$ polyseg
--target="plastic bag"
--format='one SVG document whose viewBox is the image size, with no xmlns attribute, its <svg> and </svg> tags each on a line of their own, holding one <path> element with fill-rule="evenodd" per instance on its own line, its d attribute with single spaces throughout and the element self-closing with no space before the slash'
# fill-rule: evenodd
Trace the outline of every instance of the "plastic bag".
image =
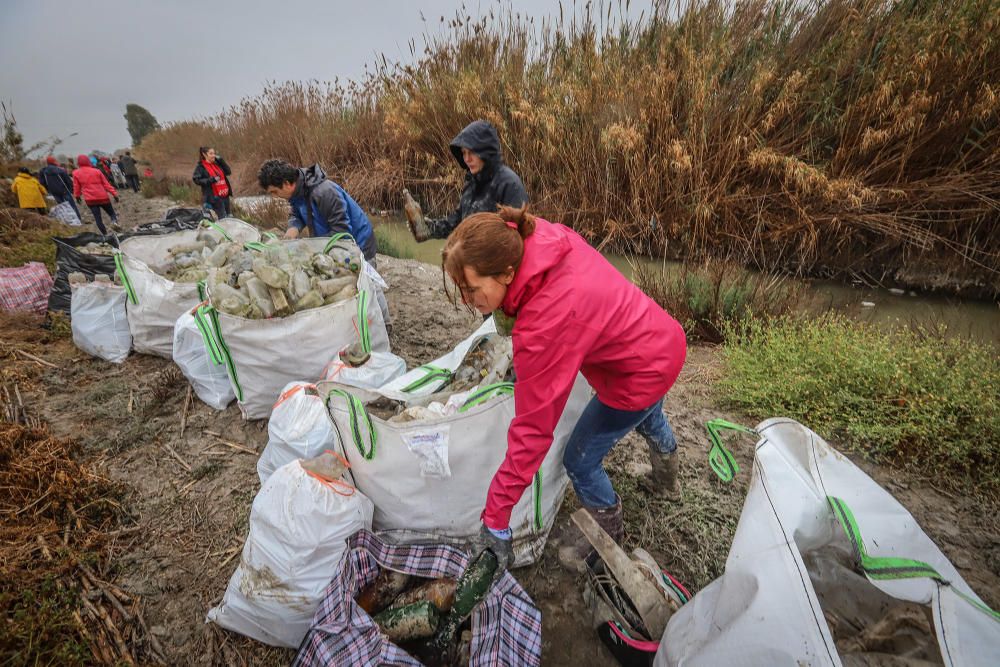
<svg viewBox="0 0 1000 667">
<path fill-rule="evenodd" d="M 189 311 L 182 314 L 178 319 L 174 328 L 172 356 L 174 361 L 189 381 L 199 399 L 216 410 L 224 410 L 235 398 L 226 366 L 221 362 L 216 364 L 206 347 L 204 338 L 196 322 L 193 312 Z"/>
<path fill-rule="evenodd" d="M 305 470 L 298 460 L 283 466 L 270 476 L 253 502 L 249 520 L 249 532 L 239 565 L 231 578 L 221 604 L 208 612 L 207 619 L 223 627 L 275 646 L 298 647 L 309 628 L 313 616 L 332 577 L 338 571 L 346 546 L 346 539 L 361 529 L 370 529 L 373 510 L 372 502 L 360 492 L 339 480 L 327 480 Z"/>
<path fill-rule="evenodd" d="M 39 262 L 29 262 L 20 267 L 0 268 L 0 309 L 11 311 L 31 312 L 39 314 L 45 314 L 47 305 L 47 296 L 52 288 L 53 280 L 44 264 Z"/>
<path fill-rule="evenodd" d="M 49 211 L 49 215 L 64 224 L 71 226 L 81 226 L 81 221 L 76 211 L 67 200 L 56 205 Z"/>
<path fill-rule="evenodd" d="M 307 459 L 317 456 L 336 445 L 335 432 L 322 398 L 316 394 L 316 385 L 304 382 L 293 382 L 286 385 L 274 406 L 268 425 L 268 443 L 256 465 L 262 485 L 279 468 L 296 459 Z"/>
<path fill-rule="evenodd" d="M 114 363 L 123 363 L 128 356 L 131 349 L 132 339 L 128 324 L 125 307 L 126 295 L 123 287 L 110 283 L 93 282 L 72 285 L 71 314 L 71 326 L 74 344 L 80 349 L 92 355 Z"/>
<path fill-rule="evenodd" d="M 346 364 L 339 357 L 330 362 L 323 372 L 322 380 L 367 389 L 376 389 L 406 373 L 406 363 L 402 358 L 390 352 L 373 351 L 368 361 L 361 366 L 353 367 Z"/>
</svg>

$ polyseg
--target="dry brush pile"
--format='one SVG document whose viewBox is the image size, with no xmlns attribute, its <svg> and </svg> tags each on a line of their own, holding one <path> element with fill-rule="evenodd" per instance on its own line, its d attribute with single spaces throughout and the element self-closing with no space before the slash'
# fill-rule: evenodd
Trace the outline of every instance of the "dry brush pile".
<svg viewBox="0 0 1000 667">
<path fill-rule="evenodd" d="M 982 294 L 1000 292 L 1000 39 L 1000 4 L 994 0 L 826 0 L 813 3 L 753 1 L 686 0 L 660 4 L 641 21 L 612 20 L 613 4 L 540 25 L 511 14 L 455 18 L 438 35 L 429 35 L 411 67 L 379 61 L 366 79 L 345 84 L 295 83 L 276 85 L 213 118 L 176 124 L 146 139 L 143 154 L 159 164 L 191 164 L 194 147 L 210 142 L 237 165 L 242 186 L 252 187 L 253 168 L 264 158 L 280 155 L 298 163 L 320 162 L 368 208 L 398 208 L 398 189 L 407 186 L 438 212 L 455 201 L 461 175 L 446 147 L 459 128 L 481 116 L 498 126 L 508 161 L 522 175 L 537 210 L 573 225 L 595 243 L 611 248 L 681 257 L 734 256 L 745 263 L 803 272 L 869 273 L 919 285 L 922 274 L 947 275 L 950 289 Z"/>
</svg>

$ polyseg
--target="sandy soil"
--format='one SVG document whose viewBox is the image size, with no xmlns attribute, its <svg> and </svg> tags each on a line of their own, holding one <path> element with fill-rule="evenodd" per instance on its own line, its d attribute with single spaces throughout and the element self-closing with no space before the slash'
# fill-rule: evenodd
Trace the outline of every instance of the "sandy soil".
<svg viewBox="0 0 1000 667">
<path fill-rule="evenodd" d="M 2 327 L 3 382 L 18 377 L 32 410 L 50 424 L 55 434 L 83 440 L 108 475 L 133 486 L 131 511 L 140 530 L 134 533 L 119 567 L 117 585 L 144 598 L 148 620 L 174 664 L 230 664 L 275 665 L 288 663 L 293 652 L 271 648 L 204 623 L 205 612 L 220 600 L 243 546 L 251 502 L 259 486 L 254 464 L 267 441 L 266 421 L 243 422 L 235 404 L 220 413 L 188 397 L 185 380 L 168 360 L 134 354 L 120 367 L 94 359 L 77 350 L 67 337 L 9 322 Z M 711 387 L 720 370 L 717 352 L 711 347 L 694 347 L 679 381 L 665 403 L 681 446 L 684 499 L 679 505 L 647 498 L 635 484 L 649 466 L 639 439 L 631 435 L 614 449 L 607 464 L 626 506 L 629 547 L 644 546 L 694 593 L 721 573 L 746 490 L 752 443 L 747 440 L 731 443 L 743 471 L 734 484 L 722 485 L 707 467 L 704 421 L 719 416 L 749 424 L 747 418 L 720 410 L 713 401 Z M 1000 607 L 1000 502 L 938 488 L 903 471 L 860 464 L 902 501 L 990 606 Z M 432 360 L 474 330 L 479 319 L 447 303 L 436 266 L 379 256 L 379 269 L 390 284 L 388 298 L 395 322 L 391 345 L 411 366 Z M 589 617 L 581 598 L 581 580 L 560 570 L 555 557 L 558 538 L 576 504 L 570 491 L 542 560 L 516 573 L 543 612 L 545 665 L 615 665 L 589 628 Z M 125 227 L 159 218 L 169 203 L 125 193 L 121 209 Z M 15 347 L 56 365 L 53 369 L 13 353 Z"/>
</svg>

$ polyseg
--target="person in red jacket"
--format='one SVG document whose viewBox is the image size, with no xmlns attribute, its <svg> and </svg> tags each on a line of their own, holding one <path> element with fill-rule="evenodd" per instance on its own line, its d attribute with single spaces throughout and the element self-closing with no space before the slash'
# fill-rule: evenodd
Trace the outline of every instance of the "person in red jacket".
<svg viewBox="0 0 1000 667">
<path fill-rule="evenodd" d="M 110 215 L 112 227 L 118 229 L 118 217 L 110 201 L 109 194 L 117 204 L 120 200 L 118 193 L 101 171 L 92 166 L 88 156 L 82 154 L 78 156 L 78 167 L 72 174 L 74 197 L 79 204 L 83 199 L 94 216 L 97 226 L 102 234 L 106 236 L 107 232 L 102 220 L 102 209 Z"/>
<path fill-rule="evenodd" d="M 620 273 L 579 235 L 567 227 L 530 215 L 526 210 L 501 207 L 499 214 L 481 212 L 467 217 L 451 234 L 442 253 L 442 269 L 460 291 L 462 303 L 484 314 L 498 310 L 515 319 L 512 331 L 513 345 L 515 416 L 509 428 L 507 454 L 488 488 L 481 532 L 474 547 L 492 549 L 507 565 L 513 560 L 509 516 L 552 446 L 554 429 L 561 416 L 578 373 L 582 373 L 596 394 L 587 406 L 570 437 L 562 459 L 580 503 L 617 542 L 624 537 L 622 505 L 601 462 L 614 444 L 635 428 L 650 446 L 653 469 L 646 488 L 678 501 L 676 440 L 662 409 L 663 398 L 679 376 L 686 354 L 685 334 L 680 324 Z M 574 543 L 560 548 L 560 561 L 575 569 L 591 549 L 581 534 Z"/>
</svg>

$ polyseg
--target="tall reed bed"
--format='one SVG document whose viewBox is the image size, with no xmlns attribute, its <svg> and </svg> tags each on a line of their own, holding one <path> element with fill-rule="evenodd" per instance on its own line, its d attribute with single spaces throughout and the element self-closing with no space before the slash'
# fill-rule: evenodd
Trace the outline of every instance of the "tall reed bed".
<svg viewBox="0 0 1000 667">
<path fill-rule="evenodd" d="M 159 164 L 190 163 L 195 146 L 211 142 L 234 164 L 242 187 L 253 187 L 253 170 L 263 159 L 278 155 L 299 163 L 319 162 L 368 208 L 399 208 L 399 189 L 409 187 L 431 212 L 453 207 L 463 176 L 446 147 L 466 122 L 484 117 L 498 126 L 507 162 L 523 177 L 536 211 L 570 224 L 602 248 L 680 257 L 735 256 L 744 263 L 800 271 L 869 272 L 878 277 L 931 272 L 955 274 L 981 293 L 1000 293 L 1000 39 L 1000 4 L 994 0 L 830 0 L 811 2 L 684 0 L 657 4 L 640 20 L 611 20 L 623 7 L 607 3 L 537 24 L 517 15 L 492 12 L 480 19 L 458 16 L 439 33 L 426 35 L 422 52 L 412 46 L 414 65 L 397 65 L 380 58 L 361 81 L 326 84 L 315 82 L 276 84 L 212 118 L 173 125 L 144 140 L 143 156 Z"/>
</svg>

